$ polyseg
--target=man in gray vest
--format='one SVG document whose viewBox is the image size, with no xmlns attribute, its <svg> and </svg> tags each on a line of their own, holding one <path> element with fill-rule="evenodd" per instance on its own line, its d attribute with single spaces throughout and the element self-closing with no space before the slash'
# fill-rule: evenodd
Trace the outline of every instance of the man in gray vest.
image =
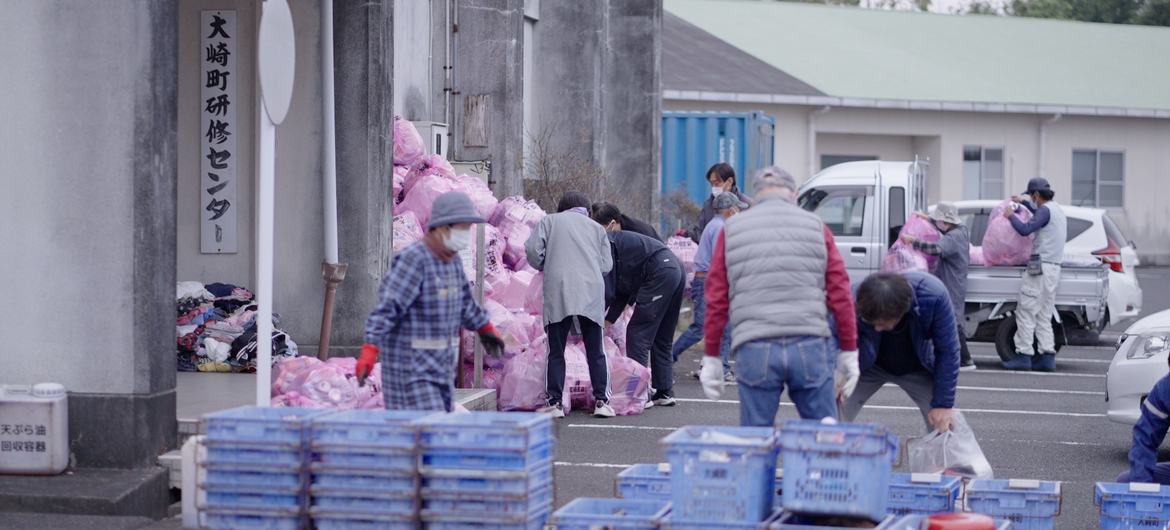
<svg viewBox="0 0 1170 530">
<path fill-rule="evenodd" d="M 705 288 L 708 315 L 704 324 L 705 349 L 700 376 L 705 395 L 717 400 L 724 384 L 720 345 L 729 317 L 731 322 L 732 349 L 737 359 L 737 379 L 740 402 L 740 423 L 744 426 L 773 426 L 780 398 L 785 386 L 803 419 L 819 419 L 837 416 L 837 402 L 852 393 L 858 379 L 857 329 L 847 270 L 831 234 L 820 218 L 794 204 L 797 187 L 794 178 L 782 169 L 771 167 L 761 170 L 755 178 L 756 202 L 750 209 L 727 220 L 722 234 L 717 237 Z M 832 310 L 840 346 L 833 340 L 829 315 Z"/>
<path fill-rule="evenodd" d="M 1029 181 L 1025 194 L 1027 198 L 1016 196 L 1011 199 L 1032 211 L 1033 217 L 1027 222 L 1022 222 L 1008 209 L 1004 208 L 1004 216 L 1008 218 L 1016 232 L 1023 236 L 1034 234 L 1033 253 L 1023 279 L 1016 315 L 1018 329 L 1014 338 L 1016 357 L 1002 364 L 1005 369 L 1023 371 L 1033 370 L 1048 372 L 1055 371 L 1056 362 L 1055 339 L 1052 324 L 1056 289 L 1059 282 L 1067 233 L 1067 219 L 1062 209 L 1053 199 L 1055 195 L 1047 180 L 1042 178 L 1034 178 Z M 1033 336 L 1038 344 L 1038 350 L 1033 349 Z"/>
<path fill-rule="evenodd" d="M 931 221 L 936 229 L 942 234 L 939 243 L 929 243 L 917 239 L 910 235 L 903 235 L 902 240 L 921 252 L 938 257 L 939 262 L 933 274 L 946 286 L 957 325 L 961 356 L 960 371 L 976 370 L 967 345 L 963 325 L 966 291 L 966 281 L 969 271 L 969 254 L 970 240 L 969 233 L 958 214 L 958 210 L 953 202 L 940 202 L 929 215 L 919 212 L 914 214 Z"/>
</svg>

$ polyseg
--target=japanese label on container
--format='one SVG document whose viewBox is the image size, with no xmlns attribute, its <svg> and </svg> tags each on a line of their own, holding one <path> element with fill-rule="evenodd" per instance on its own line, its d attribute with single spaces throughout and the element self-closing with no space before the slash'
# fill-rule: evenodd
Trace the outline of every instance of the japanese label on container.
<svg viewBox="0 0 1170 530">
<path fill-rule="evenodd" d="M 198 80 L 200 88 L 201 178 L 200 203 L 201 253 L 235 253 L 237 249 L 237 202 L 236 183 L 239 158 L 236 148 L 237 123 L 236 74 L 236 12 L 232 10 L 210 10 L 201 12 L 201 48 L 199 53 L 201 68 Z"/>
<path fill-rule="evenodd" d="M 48 436 L 48 430 L 44 424 L 13 424 L 5 423 L 0 425 L 0 453 L 17 453 L 21 452 L 32 453 L 46 453 L 46 440 Z"/>
</svg>

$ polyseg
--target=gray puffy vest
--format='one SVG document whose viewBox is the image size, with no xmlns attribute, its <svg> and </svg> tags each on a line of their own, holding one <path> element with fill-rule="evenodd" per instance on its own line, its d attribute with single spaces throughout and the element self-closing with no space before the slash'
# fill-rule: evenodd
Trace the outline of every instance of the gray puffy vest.
<svg viewBox="0 0 1170 530">
<path fill-rule="evenodd" d="M 1043 205 L 1049 210 L 1050 218 L 1049 222 L 1036 233 L 1033 245 L 1033 252 L 1040 255 L 1041 261 L 1048 263 L 1059 264 L 1063 261 L 1064 249 L 1067 237 L 1067 219 L 1060 205 L 1053 200 Z"/>
<path fill-rule="evenodd" d="M 827 253 L 822 220 L 781 197 L 764 199 L 745 211 L 729 219 L 725 227 L 725 252 L 728 276 L 733 349 L 754 340 L 794 336 L 829 336 L 825 286 Z"/>
</svg>

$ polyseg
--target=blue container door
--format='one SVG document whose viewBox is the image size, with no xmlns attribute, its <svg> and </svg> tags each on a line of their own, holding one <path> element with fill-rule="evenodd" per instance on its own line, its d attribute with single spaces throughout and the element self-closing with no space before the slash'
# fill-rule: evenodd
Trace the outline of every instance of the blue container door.
<svg viewBox="0 0 1170 530">
<path fill-rule="evenodd" d="M 701 205 L 710 194 L 710 187 L 706 179 L 706 170 L 717 162 L 727 162 L 736 170 L 738 187 L 746 193 L 751 189 L 748 180 L 757 170 L 772 163 L 775 119 L 760 112 L 744 113 L 707 112 L 664 112 L 662 126 L 662 184 L 661 191 L 665 197 L 682 189 L 692 201 Z"/>
</svg>

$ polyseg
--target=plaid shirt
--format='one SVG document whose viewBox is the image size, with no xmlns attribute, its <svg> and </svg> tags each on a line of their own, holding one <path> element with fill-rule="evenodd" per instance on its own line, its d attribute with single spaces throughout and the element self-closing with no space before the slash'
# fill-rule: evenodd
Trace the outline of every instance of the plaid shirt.
<svg viewBox="0 0 1170 530">
<path fill-rule="evenodd" d="M 379 346 L 381 353 L 383 391 L 387 409 L 434 410 L 452 410 L 451 398 L 458 356 L 458 333 L 461 327 L 474 331 L 489 323 L 488 314 L 474 299 L 461 262 L 457 257 L 448 262 L 441 261 L 421 242 L 416 242 L 397 254 L 380 287 L 378 304 L 367 320 L 365 331 L 365 342 Z"/>
</svg>

